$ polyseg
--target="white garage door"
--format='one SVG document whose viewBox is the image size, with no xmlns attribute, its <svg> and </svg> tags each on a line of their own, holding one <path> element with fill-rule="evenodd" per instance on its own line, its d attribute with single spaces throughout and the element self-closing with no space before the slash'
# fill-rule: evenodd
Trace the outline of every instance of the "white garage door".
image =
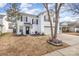
<svg viewBox="0 0 79 59">
<path fill-rule="evenodd" d="M 44 33 L 47 35 L 51 34 L 50 26 L 45 26 L 44 29 Z"/>
</svg>

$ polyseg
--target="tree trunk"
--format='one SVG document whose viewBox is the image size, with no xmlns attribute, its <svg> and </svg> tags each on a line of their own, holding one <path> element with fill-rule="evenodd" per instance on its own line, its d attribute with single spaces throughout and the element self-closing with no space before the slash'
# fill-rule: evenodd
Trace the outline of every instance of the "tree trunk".
<svg viewBox="0 0 79 59">
<path fill-rule="evenodd" d="M 61 3 L 58 8 L 58 4 L 56 2 L 55 9 L 55 25 L 54 36 L 52 42 L 49 42 L 52 44 L 57 46 L 62 45 L 63 45 L 62 41 L 58 39 L 57 38 L 57 34 L 58 26 L 59 18 L 59 14 L 60 8 L 62 4 Z"/>
<path fill-rule="evenodd" d="M 50 14 L 48 8 L 48 4 L 46 4 L 44 5 L 46 9 L 48 16 L 48 18 L 50 22 L 51 31 L 51 35 L 52 39 L 48 40 L 48 44 L 49 42 L 50 44 L 58 46 L 58 45 L 62 45 L 62 41 L 58 40 L 57 38 L 57 34 L 58 24 L 59 12 L 60 8 L 62 4 L 59 5 L 59 7 L 58 7 L 58 3 L 56 3 L 55 8 L 55 28 L 54 37 L 53 35 L 53 31 L 52 22 L 50 16 Z"/>
<path fill-rule="evenodd" d="M 57 37 L 57 32 L 58 28 L 59 16 L 59 12 L 62 5 L 62 3 L 58 4 L 57 2 L 55 5 L 55 27 L 54 38 L 55 40 Z"/>
<path fill-rule="evenodd" d="M 16 34 L 17 32 L 17 15 L 15 20 L 16 22 L 15 21 L 16 30 Z"/>
<path fill-rule="evenodd" d="M 49 10 L 47 10 L 48 17 L 50 24 L 51 32 L 51 36 L 53 40 L 53 29 L 52 22 L 50 16 Z"/>
<path fill-rule="evenodd" d="M 54 39 L 56 39 L 57 35 L 58 25 L 59 19 L 58 21 L 59 17 L 59 12 L 56 11 L 55 18 L 55 28 L 54 35 Z"/>
<path fill-rule="evenodd" d="M 48 3 L 45 3 L 43 4 L 46 9 L 48 17 L 48 19 L 50 23 L 51 35 L 51 41 L 53 38 L 53 30 L 52 23 L 49 10 L 48 7 Z"/>
</svg>

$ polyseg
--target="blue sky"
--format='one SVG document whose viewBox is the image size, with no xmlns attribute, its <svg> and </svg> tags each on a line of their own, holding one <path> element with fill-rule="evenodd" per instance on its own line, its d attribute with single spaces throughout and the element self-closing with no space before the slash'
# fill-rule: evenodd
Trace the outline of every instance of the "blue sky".
<svg viewBox="0 0 79 59">
<path fill-rule="evenodd" d="M 34 10 L 37 11 L 37 10 L 40 11 L 40 10 L 43 10 L 43 6 L 41 4 L 27 4 L 27 3 L 22 3 L 22 4 L 20 4 L 20 8 L 22 12 L 26 12 L 27 10 L 28 12 L 32 10 L 32 11 Z M 6 9 L 10 7 L 10 5 L 8 3 L 0 3 L 0 13 L 5 13 L 6 12 Z M 36 9 L 36 10 L 35 10 Z"/>
<path fill-rule="evenodd" d="M 19 6 L 20 12 L 29 13 L 29 14 L 33 14 L 37 15 L 38 14 L 44 10 L 43 5 L 39 3 L 32 4 L 32 3 L 29 4 L 25 3 L 21 3 Z M 7 10 L 10 6 L 9 3 L 3 4 L 5 3 L 0 3 L 0 13 L 6 13 L 6 8 Z"/>
<path fill-rule="evenodd" d="M 37 15 L 38 14 L 41 12 L 43 12 L 45 9 L 43 5 L 39 3 L 32 3 L 34 4 L 30 3 L 29 4 L 25 3 L 21 3 L 19 6 L 20 12 L 31 14 Z M 71 13 L 67 12 L 65 12 L 60 15 L 61 16 L 61 20 L 59 21 L 72 21 L 75 20 L 73 19 L 77 17 L 72 17 L 71 18 Z M 6 9 L 10 7 L 11 6 L 7 3 L 0 3 L 0 13 L 6 13 Z M 54 4 L 49 4 L 49 8 L 52 8 L 52 5 Z"/>
</svg>

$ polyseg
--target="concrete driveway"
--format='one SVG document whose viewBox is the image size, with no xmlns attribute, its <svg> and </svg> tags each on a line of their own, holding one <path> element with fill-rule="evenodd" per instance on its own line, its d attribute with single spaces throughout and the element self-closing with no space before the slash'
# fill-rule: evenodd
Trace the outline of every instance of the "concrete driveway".
<svg viewBox="0 0 79 59">
<path fill-rule="evenodd" d="M 79 36 L 72 35 L 66 34 L 59 34 L 58 37 L 60 39 L 64 42 L 65 42 L 70 45 L 69 47 L 58 50 L 44 55 L 45 56 L 79 56 Z"/>
</svg>

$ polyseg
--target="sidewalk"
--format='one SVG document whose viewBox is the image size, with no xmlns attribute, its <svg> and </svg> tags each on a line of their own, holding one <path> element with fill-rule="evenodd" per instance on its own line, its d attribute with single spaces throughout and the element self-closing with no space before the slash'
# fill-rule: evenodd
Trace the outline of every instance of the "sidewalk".
<svg viewBox="0 0 79 59">
<path fill-rule="evenodd" d="M 63 40 L 62 41 L 70 45 L 69 47 L 58 50 L 44 55 L 45 56 L 79 56 L 79 36 L 70 35 L 66 34 L 65 34 L 58 35 L 58 38 Z"/>
</svg>

